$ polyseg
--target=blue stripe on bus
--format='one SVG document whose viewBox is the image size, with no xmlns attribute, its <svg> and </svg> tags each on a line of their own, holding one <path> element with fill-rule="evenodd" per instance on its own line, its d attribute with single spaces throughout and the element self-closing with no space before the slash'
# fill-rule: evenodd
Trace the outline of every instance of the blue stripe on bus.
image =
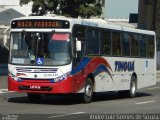
<svg viewBox="0 0 160 120">
<path fill-rule="evenodd" d="M 73 75 L 79 72 L 89 63 L 91 59 L 87 57 L 84 57 L 81 61 L 79 65 L 74 69 L 71 71 L 71 75 Z"/>
</svg>

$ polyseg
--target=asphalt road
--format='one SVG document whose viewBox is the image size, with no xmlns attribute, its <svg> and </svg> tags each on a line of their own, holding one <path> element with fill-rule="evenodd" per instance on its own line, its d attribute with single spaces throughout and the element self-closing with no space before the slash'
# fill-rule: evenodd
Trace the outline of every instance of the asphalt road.
<svg viewBox="0 0 160 120">
<path fill-rule="evenodd" d="M 7 118 L 11 120 L 96 120 L 119 119 L 132 120 L 136 119 L 140 120 L 144 119 L 149 120 L 154 119 L 160 119 L 160 81 L 158 81 L 156 86 L 149 87 L 144 89 L 138 90 L 137 96 L 134 98 L 119 98 L 116 92 L 98 93 L 91 104 L 85 104 L 81 102 L 80 97 L 79 95 L 65 96 L 47 96 L 43 97 L 41 101 L 37 103 L 31 103 L 28 99 L 25 93 L 8 92 L 6 89 L 6 81 L 7 77 L 5 76 L 0 76 L 0 86 L 0 119 L 5 120 L 7 120 Z"/>
</svg>

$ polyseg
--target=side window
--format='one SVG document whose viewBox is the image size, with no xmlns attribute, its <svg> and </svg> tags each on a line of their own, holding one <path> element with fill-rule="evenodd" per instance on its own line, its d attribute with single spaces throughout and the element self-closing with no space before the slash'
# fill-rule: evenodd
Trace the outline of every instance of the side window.
<svg viewBox="0 0 160 120">
<path fill-rule="evenodd" d="M 130 56 L 130 37 L 129 33 L 126 33 L 126 32 L 122 34 L 122 55 L 125 56 Z"/>
<path fill-rule="evenodd" d="M 100 52 L 99 47 L 100 46 L 99 41 L 99 31 L 100 30 L 96 29 L 92 28 L 94 29 L 90 28 L 87 30 L 88 32 L 87 47 L 87 54 L 90 54 L 95 55 L 93 54 L 98 55 L 99 55 Z"/>
<path fill-rule="evenodd" d="M 74 27 L 73 32 L 73 36 L 74 38 L 78 38 L 78 40 L 83 41 L 85 41 L 85 28 L 86 27 L 77 25 L 75 26 Z"/>
<path fill-rule="evenodd" d="M 143 35 L 139 35 L 139 56 L 142 57 L 146 57 L 146 37 Z"/>
<path fill-rule="evenodd" d="M 86 31 L 85 33 L 86 28 L 83 26 L 76 25 L 73 30 L 73 38 L 77 38 L 80 42 L 81 40 L 82 52 L 84 52 L 85 48 L 85 43 L 86 39 L 85 41 L 86 34 L 85 36 Z"/>
<path fill-rule="evenodd" d="M 107 30 L 102 30 L 100 35 L 101 45 L 101 54 L 104 55 L 111 55 L 111 31 Z"/>
<path fill-rule="evenodd" d="M 120 32 L 116 31 L 113 31 L 112 34 L 112 52 L 113 56 L 120 56 L 121 54 L 121 45 L 120 36 Z"/>
<path fill-rule="evenodd" d="M 148 57 L 149 57 L 153 58 L 154 56 L 155 45 L 154 42 L 154 36 L 147 36 L 147 48 L 146 46 L 147 50 L 147 54 L 146 52 L 147 56 Z"/>
<path fill-rule="evenodd" d="M 130 34 L 131 44 L 131 56 L 134 57 L 138 57 L 138 35 L 134 34 Z"/>
<path fill-rule="evenodd" d="M 73 50 L 74 58 L 74 64 L 72 65 L 76 66 L 82 58 L 83 54 L 84 56 L 85 50 L 85 45 L 86 39 L 85 41 L 86 35 L 86 27 L 85 26 L 75 25 L 73 29 L 73 41 L 74 39 L 73 43 L 73 47 L 74 51 Z M 75 38 L 77 38 L 80 42 L 81 40 L 81 51 L 76 52 L 76 43 Z"/>
</svg>

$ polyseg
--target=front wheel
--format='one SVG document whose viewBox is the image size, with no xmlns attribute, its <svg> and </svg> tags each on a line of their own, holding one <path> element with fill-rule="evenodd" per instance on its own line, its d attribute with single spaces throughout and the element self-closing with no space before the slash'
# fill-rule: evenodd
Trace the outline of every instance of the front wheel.
<svg viewBox="0 0 160 120">
<path fill-rule="evenodd" d="M 85 90 L 82 97 L 83 97 L 83 102 L 86 103 L 90 103 L 92 101 L 93 95 L 93 84 L 90 78 L 87 78 L 85 88 Z"/>
</svg>

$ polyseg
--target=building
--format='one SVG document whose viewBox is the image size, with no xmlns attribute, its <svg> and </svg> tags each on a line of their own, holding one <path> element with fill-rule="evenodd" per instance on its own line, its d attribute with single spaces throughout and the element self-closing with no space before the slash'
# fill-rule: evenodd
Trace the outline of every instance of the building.
<svg viewBox="0 0 160 120">
<path fill-rule="evenodd" d="M 151 30 L 155 31 L 157 35 L 157 37 L 160 41 L 160 0 L 139 0 L 139 11 L 138 24 L 138 28 L 142 29 Z M 159 42 L 158 40 L 157 42 Z"/>
<path fill-rule="evenodd" d="M 30 3 L 26 5 L 20 6 L 20 0 L 0 0 L 0 8 L 6 8 L 7 9 L 11 8 L 17 11 L 26 16 L 30 15 L 32 12 L 31 13 L 32 6 L 32 2 L 30 2 Z"/>
<path fill-rule="evenodd" d="M 9 24 L 11 20 L 12 19 L 17 17 L 21 17 L 24 16 L 24 15 L 17 11 L 11 8 L 6 9 L 8 8 L 0 8 L 0 17 L 1 15 L 0 20 L 0 24 L 6 25 L 10 25 Z"/>
<path fill-rule="evenodd" d="M 157 68 L 160 69 L 160 0 L 139 0 L 139 11 L 138 24 L 138 28 L 142 29 L 151 30 L 155 31 L 156 32 L 157 42 Z"/>
</svg>

